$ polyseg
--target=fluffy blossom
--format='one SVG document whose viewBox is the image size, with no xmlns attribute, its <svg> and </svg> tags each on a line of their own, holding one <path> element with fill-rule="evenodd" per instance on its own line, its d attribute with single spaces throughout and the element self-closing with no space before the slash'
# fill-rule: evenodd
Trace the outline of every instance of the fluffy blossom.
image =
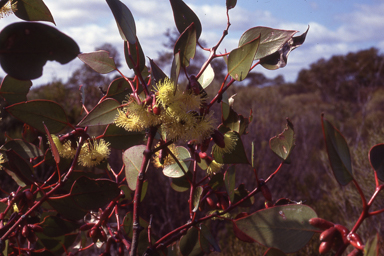
<svg viewBox="0 0 384 256">
<path fill-rule="evenodd" d="M 98 140 L 100 141 L 95 140 L 91 141 L 92 140 L 89 140 L 85 143 L 82 146 L 78 161 L 80 165 L 87 167 L 92 167 L 97 165 L 107 158 L 109 158 L 108 157 L 110 153 L 110 148 L 109 150 L 110 143 L 106 142 L 102 139 Z"/>
</svg>

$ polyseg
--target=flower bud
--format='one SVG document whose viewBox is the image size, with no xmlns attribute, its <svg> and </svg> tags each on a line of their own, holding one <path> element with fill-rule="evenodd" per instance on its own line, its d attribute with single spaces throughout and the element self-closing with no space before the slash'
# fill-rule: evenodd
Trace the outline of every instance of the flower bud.
<svg viewBox="0 0 384 256">
<path fill-rule="evenodd" d="M 28 226 L 26 224 L 24 227 L 23 225 L 22 232 L 21 233 L 23 237 L 27 238 L 29 236 L 30 230 Z"/>
<path fill-rule="evenodd" d="M 85 231 L 91 229 L 94 225 L 95 227 L 95 223 L 87 223 L 83 225 L 79 228 L 80 230 L 81 231 Z"/>
<path fill-rule="evenodd" d="M 334 223 L 328 221 L 321 218 L 312 218 L 309 220 L 309 224 L 317 228 L 324 230 L 328 229 L 334 226 Z"/>
<path fill-rule="evenodd" d="M 321 242 L 320 246 L 319 247 L 319 253 L 322 254 L 328 253 L 331 249 L 332 245 L 332 242 L 330 241 L 324 241 L 326 242 Z"/>
<path fill-rule="evenodd" d="M 347 244 L 349 241 L 347 237 L 349 232 L 349 230 L 345 227 L 341 225 L 337 224 L 334 227 L 338 230 L 341 236 L 344 243 Z"/>
<path fill-rule="evenodd" d="M 272 201 L 272 195 L 269 189 L 266 184 L 261 185 L 261 188 L 260 188 L 263 195 L 267 202 L 268 201 Z"/>
<path fill-rule="evenodd" d="M 264 204 L 266 209 L 267 209 L 273 206 L 273 202 L 271 201 L 265 200 L 265 203 Z"/>
<path fill-rule="evenodd" d="M 320 236 L 320 241 L 332 241 L 337 233 L 337 229 L 334 227 L 332 227 L 322 232 Z"/>
<path fill-rule="evenodd" d="M 211 141 L 211 138 L 208 138 L 204 140 L 201 145 L 201 152 L 204 152 L 208 149 L 210 141 Z"/>
<path fill-rule="evenodd" d="M 199 155 L 200 159 L 205 159 L 203 160 L 207 159 L 208 156 L 207 153 L 203 152 L 199 152 Z"/>
<path fill-rule="evenodd" d="M 353 233 L 348 236 L 348 240 L 349 239 L 351 245 L 358 249 L 362 249 L 364 248 L 364 244 L 363 244 L 361 239 L 360 236 L 355 233 Z"/>
</svg>

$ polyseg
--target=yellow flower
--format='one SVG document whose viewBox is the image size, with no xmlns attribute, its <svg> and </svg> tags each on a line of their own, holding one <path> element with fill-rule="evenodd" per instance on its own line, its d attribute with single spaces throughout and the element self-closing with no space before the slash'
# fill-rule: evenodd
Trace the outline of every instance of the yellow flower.
<svg viewBox="0 0 384 256">
<path fill-rule="evenodd" d="M 165 150 L 160 150 L 155 153 L 155 154 L 152 161 L 155 167 L 160 168 L 174 164 L 176 162 L 173 157 L 169 154 L 167 154 L 165 152 Z M 175 156 L 176 158 L 178 157 L 178 153 L 176 150 L 176 146 L 173 144 L 172 144 L 168 146 L 168 150 L 172 152 Z M 163 154 L 166 154 L 166 155 L 164 158 L 164 155 L 160 157 L 160 151 Z M 162 164 L 160 161 L 160 160 L 164 162 Z M 159 146 L 160 146 L 160 144 L 156 145 Z M 160 159 L 161 158 L 163 159 Z"/>
<path fill-rule="evenodd" d="M 220 164 L 218 163 L 214 160 L 212 160 L 212 161 L 209 165 L 207 169 L 207 174 L 211 176 L 219 172 L 220 172 L 220 171 L 223 166 L 223 164 Z"/>
<path fill-rule="evenodd" d="M 14 13 L 17 9 L 16 7 L 17 3 L 18 2 L 16 2 L 12 4 L 12 1 L 10 0 L 0 9 L 0 18 L 2 18 Z"/>
<path fill-rule="evenodd" d="M 2 165 L 1 164 L 3 164 L 5 161 L 3 154 L 0 154 L 0 170 L 2 169 Z"/>
<path fill-rule="evenodd" d="M 154 86 L 154 88 L 156 92 L 156 101 L 162 105 L 165 109 L 170 103 L 174 102 L 174 101 L 176 94 L 176 87 L 174 83 L 172 81 L 167 78 L 164 79 Z"/>
<path fill-rule="evenodd" d="M 215 144 L 212 149 L 213 154 L 214 153 L 217 153 L 221 155 L 225 153 L 230 153 L 235 149 L 237 142 L 238 138 L 234 132 L 231 131 L 224 134 L 224 140 L 225 146 L 226 147 L 222 148 Z"/>
<path fill-rule="evenodd" d="M 98 140 L 100 141 L 93 140 L 93 141 L 88 140 L 82 147 L 79 157 L 78 161 L 80 165 L 87 167 L 92 167 L 97 165 L 107 158 L 109 157 L 110 151 L 109 147 L 110 143 L 106 142 L 102 139 Z"/>
<path fill-rule="evenodd" d="M 52 138 L 60 156 L 64 158 L 72 159 L 75 156 L 76 152 L 76 148 L 72 148 L 71 141 L 67 140 L 64 144 L 62 144 L 58 136 L 54 135 L 51 135 Z"/>
</svg>

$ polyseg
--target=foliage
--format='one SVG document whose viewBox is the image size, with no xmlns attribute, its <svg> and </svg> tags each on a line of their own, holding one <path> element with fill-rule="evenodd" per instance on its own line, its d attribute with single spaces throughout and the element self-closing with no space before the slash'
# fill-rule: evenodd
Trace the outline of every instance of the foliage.
<svg viewBox="0 0 384 256">
<path fill-rule="evenodd" d="M 181 0 L 170 0 L 178 32 L 170 60 L 171 72 L 168 77 L 153 60 L 146 66 L 143 50 L 136 35 L 135 21 L 128 7 L 119 0 L 107 0 L 123 41 L 126 63 L 135 72 L 132 79 L 121 74 L 118 57 L 108 45 L 91 53 L 80 53 L 78 46 L 70 37 L 43 23 L 27 22 L 11 24 L 0 33 L 0 62 L 7 75 L 0 86 L 0 94 L 6 101 L 5 113 L 8 120 L 19 119 L 24 125 L 17 138 L 5 134 L 6 141 L 0 149 L 1 169 L 15 181 L 11 186 L 2 186 L 0 244 L 3 255 L 29 254 L 40 255 L 89 254 L 94 247 L 101 248 L 101 255 L 138 255 L 200 255 L 223 251 L 214 227 L 223 223 L 242 242 L 263 244 L 264 255 L 283 255 L 301 250 L 316 233 L 320 233 L 319 253 L 326 253 L 333 248 L 339 256 L 352 244 L 354 255 L 378 255 L 378 235 L 365 245 L 357 233 L 358 228 L 384 211 L 384 205 L 370 211 L 384 185 L 380 185 L 384 176 L 382 156 L 383 144 L 371 147 L 369 161 L 374 171 L 375 191 L 369 201 L 353 166 L 352 155 L 346 140 L 329 120 L 321 118 L 324 138 L 330 163 L 337 182 L 343 186 L 353 183 L 362 204 L 358 221 L 348 220 L 353 226 L 350 232 L 345 226 L 319 218 L 314 210 L 303 202 L 284 197 L 274 201 L 272 195 L 287 191 L 270 190 L 272 181 L 284 182 L 290 185 L 309 177 L 303 174 L 281 173 L 290 164 L 296 168 L 306 166 L 295 153 L 294 146 L 310 133 L 299 115 L 308 115 L 305 109 L 288 119 L 285 129 L 279 134 L 260 134 L 257 130 L 271 132 L 270 123 L 281 119 L 280 109 L 293 113 L 289 100 L 297 102 L 306 101 L 322 106 L 316 95 L 332 95 L 333 91 L 311 91 L 299 86 L 305 81 L 310 82 L 312 70 L 302 72 L 296 84 L 277 93 L 277 88 L 267 88 L 255 95 L 244 94 L 241 101 L 227 95 L 230 90 L 243 91 L 231 85 L 251 77 L 250 81 L 263 85 L 281 80 L 271 81 L 251 72 L 258 65 L 271 70 L 284 67 L 291 51 L 304 43 L 307 32 L 295 37 L 297 31 L 255 27 L 244 32 L 236 49 L 224 54 L 217 54 L 216 50 L 228 33 L 230 25 L 229 10 L 236 7 L 236 1 L 226 1 L 228 23 L 218 43 L 209 49 L 200 46 L 202 26 L 196 14 Z M 86 64 L 72 76 L 66 87 L 61 81 L 56 81 L 37 91 L 29 91 L 32 79 L 39 77 L 47 59 L 65 63 L 77 57 Z M 42 0 L 30 0 L 17 3 L 16 16 L 27 21 L 55 21 Z M 70 92 L 88 78 L 102 86 L 102 95 L 88 94 L 83 89 L 81 98 L 70 102 L 59 96 Z M 364 89 L 376 87 L 379 80 L 356 73 L 356 66 L 352 65 L 340 87 L 351 86 L 349 79 L 357 79 Z M 262 115 L 262 107 L 245 117 L 234 109 L 235 102 L 242 102 L 242 106 L 261 105 L 268 108 L 268 116 Z M 190 62 L 200 49 L 209 52 L 209 57 L 198 67 Z M 377 91 L 374 100 L 365 103 L 367 109 L 379 107 L 383 94 Z M 222 64 L 215 64 L 223 56 L 228 67 L 224 76 L 215 73 Z M 269 137 L 269 148 L 279 157 L 271 161 L 262 157 L 267 146 Z M 102 75 L 111 72 L 120 73 L 113 81 Z M 174 194 L 173 200 L 161 201 L 170 193 Z M 291 94 L 290 90 L 302 90 L 302 94 Z M 257 136 L 252 144 L 245 138 Z M 304 136 L 296 136 L 296 129 Z M 245 183 L 238 182 L 246 177 Z"/>
</svg>

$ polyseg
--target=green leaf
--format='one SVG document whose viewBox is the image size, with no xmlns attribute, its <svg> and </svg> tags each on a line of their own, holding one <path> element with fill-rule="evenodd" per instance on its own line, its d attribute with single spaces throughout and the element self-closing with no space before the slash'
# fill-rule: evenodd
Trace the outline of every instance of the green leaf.
<svg viewBox="0 0 384 256">
<path fill-rule="evenodd" d="M 194 58 L 196 51 L 196 46 L 197 40 L 196 35 L 196 31 L 194 23 L 191 24 L 185 29 L 177 40 L 174 47 L 174 52 L 175 56 L 178 52 L 180 55 L 180 59 L 182 68 L 183 67 L 188 67 L 190 62 L 190 58 Z"/>
<path fill-rule="evenodd" d="M 26 96 L 29 91 L 30 87 L 32 86 L 32 82 L 29 80 L 19 80 L 12 77 L 8 75 L 7 74 L 4 78 L 0 87 L 0 95 L 6 100 L 9 105 L 21 102 L 27 101 L 27 97 Z"/>
<path fill-rule="evenodd" d="M 204 89 L 208 87 L 212 82 L 215 76 L 214 70 L 213 69 L 210 63 L 207 67 L 204 71 L 199 78 L 198 81 L 202 87 Z"/>
<path fill-rule="evenodd" d="M 151 70 L 151 74 L 152 78 L 151 80 L 153 80 L 154 84 L 155 84 L 168 77 L 166 75 L 152 59 L 150 59 Z"/>
<path fill-rule="evenodd" d="M 74 233 L 68 234 L 62 236 L 56 237 L 50 237 L 42 233 L 36 233 L 37 238 L 38 236 L 38 240 L 37 242 L 40 247 L 42 247 L 50 252 L 54 253 L 52 254 L 47 254 L 50 255 L 61 255 L 65 252 L 64 248 L 70 248 L 75 241 L 78 235 L 78 232 Z"/>
<path fill-rule="evenodd" d="M 94 70 L 99 73 L 104 74 L 111 72 L 117 69 L 113 58 L 109 56 L 109 52 L 104 50 L 99 50 L 99 51 L 88 53 L 83 53 L 78 55 L 78 58 Z"/>
<path fill-rule="evenodd" d="M 121 106 L 119 102 L 115 100 L 110 98 L 111 99 L 106 99 L 102 101 L 102 102 L 98 104 L 79 122 L 78 126 L 87 126 L 104 125 L 113 123 L 118 113 L 117 109 Z"/>
<path fill-rule="evenodd" d="M 127 64 L 130 69 L 134 69 L 134 66 L 135 68 L 137 62 L 139 62 L 139 70 L 140 72 L 144 70 L 145 66 L 145 57 L 141 46 L 138 40 L 137 40 L 135 44 L 132 44 L 127 41 L 124 42 L 124 51 L 125 59 Z M 129 58 L 129 54 L 131 55 L 134 62 Z M 138 49 L 138 53 L 137 51 Z"/>
<path fill-rule="evenodd" d="M 237 0 L 226 0 L 226 7 L 228 10 L 234 8 L 236 6 L 237 2 Z"/>
<path fill-rule="evenodd" d="M 219 173 L 214 174 L 216 175 L 211 176 L 209 182 L 208 181 L 208 186 L 210 186 L 213 190 L 217 190 L 222 187 L 223 183 L 224 183 L 223 178 L 224 180 L 224 176 L 221 172 Z"/>
<path fill-rule="evenodd" d="M 176 86 L 177 84 L 180 72 L 181 65 L 180 52 L 178 52 L 174 54 L 174 57 L 171 68 L 171 75 L 170 73 L 171 80 Z"/>
<path fill-rule="evenodd" d="M 232 202 L 234 201 L 235 193 L 235 166 L 233 165 L 231 165 L 225 173 L 224 175 L 224 179 L 226 190 L 228 194 L 231 203 Z"/>
<path fill-rule="evenodd" d="M 128 185 L 131 190 L 135 190 L 136 186 L 137 178 L 140 172 L 141 167 L 143 158 L 143 153 L 146 148 L 146 146 L 142 145 L 139 145 L 131 147 L 124 151 L 123 156 L 123 162 L 125 166 L 125 172 L 126 178 Z"/>
<path fill-rule="evenodd" d="M 181 237 L 179 245 L 180 249 L 180 251 L 183 256 L 190 255 L 196 244 L 198 245 L 199 243 L 199 236 L 198 238 L 199 233 L 198 229 L 194 227 L 191 227 L 184 236 Z"/>
<path fill-rule="evenodd" d="M 203 237 L 205 238 L 214 249 L 217 252 L 221 252 L 220 248 L 217 242 L 210 231 L 208 227 L 203 224 L 201 224 L 200 229 L 200 238 Z"/>
<path fill-rule="evenodd" d="M 246 217 L 235 220 L 235 223 L 238 228 L 248 236 L 264 246 L 276 248 L 286 253 L 292 253 L 302 248 L 312 237 L 317 230 L 309 224 L 309 219 L 317 217 L 317 216 L 313 209 L 305 205 L 298 204 L 294 205 L 278 206 L 258 211 Z"/>
<path fill-rule="evenodd" d="M 379 256 L 379 248 L 378 246 L 379 236 L 378 234 L 374 236 L 376 237 L 370 239 L 367 243 L 364 249 L 364 256 Z"/>
<path fill-rule="evenodd" d="M 271 70 L 276 70 L 276 69 L 285 67 L 287 63 L 288 56 L 292 50 L 296 49 L 298 47 L 304 43 L 309 27 L 308 27 L 307 31 L 301 35 L 297 37 L 294 37 L 289 40 L 277 51 L 271 54 L 260 59 L 260 64 L 265 68 Z"/>
<path fill-rule="evenodd" d="M 64 129 L 68 125 L 67 117 L 63 109 L 60 105 L 53 101 L 43 100 L 33 100 L 31 101 L 23 102 L 15 104 L 5 108 L 6 111 L 23 122 L 24 122 L 35 128 L 41 132 L 45 133 L 43 122 L 45 124 L 51 133 L 57 133 Z"/>
<path fill-rule="evenodd" d="M 139 144 L 143 142 L 145 138 L 145 133 L 141 132 L 136 132 L 126 131 L 124 128 L 118 127 L 114 124 L 109 124 L 106 129 L 103 135 L 103 138 L 105 141 L 110 143 L 112 148 L 118 149 L 120 150 L 124 150 L 133 146 Z"/>
<path fill-rule="evenodd" d="M 290 155 L 295 145 L 295 142 L 293 125 L 287 117 L 287 123 L 286 127 L 282 133 L 270 139 L 269 143 L 271 148 L 274 153 L 278 156 L 286 163 L 290 163 Z"/>
<path fill-rule="evenodd" d="M 113 199 L 119 195 L 120 191 L 116 183 L 106 179 L 98 179 L 96 180 L 83 176 L 77 179 L 73 185 L 69 196 L 70 196 L 75 203 L 80 207 L 86 210 L 96 210 L 101 207 L 102 207 L 108 203 Z"/>
<path fill-rule="evenodd" d="M 199 186 L 195 188 L 193 195 L 193 207 L 194 207 L 192 211 L 195 212 L 198 210 L 200 202 L 201 194 L 202 196 L 203 188 L 200 186 Z"/>
<path fill-rule="evenodd" d="M 136 35 L 136 31 L 135 22 L 131 12 L 125 4 L 118 0 L 106 0 L 113 14 L 115 19 L 121 36 L 124 41 L 127 41 L 132 44 L 135 44 L 137 40 Z"/>
<path fill-rule="evenodd" d="M 79 225 L 74 222 L 70 222 L 56 216 L 46 216 L 42 222 L 41 221 L 40 226 L 43 228 L 43 232 L 46 236 L 51 237 L 57 237 L 68 234 L 77 229 Z"/>
<path fill-rule="evenodd" d="M 248 74 L 250 69 L 256 53 L 258 49 L 260 41 L 260 37 L 258 37 L 253 40 L 231 51 L 228 57 L 228 72 L 234 80 L 240 81 L 244 80 Z"/>
<path fill-rule="evenodd" d="M 371 148 L 369 154 L 369 158 L 372 168 L 376 171 L 377 175 L 378 178 L 382 181 L 384 181 L 384 144 L 377 144 Z"/>
<path fill-rule="evenodd" d="M 128 82 L 122 77 L 121 77 L 112 81 L 108 88 L 107 93 L 105 97 L 108 98 L 112 98 L 116 100 L 121 103 L 122 103 L 122 101 L 127 99 L 126 96 L 133 92 Z"/>
<path fill-rule="evenodd" d="M 73 202 L 72 198 L 68 196 L 64 197 L 52 197 L 48 200 L 47 201 L 49 205 L 59 212 L 61 216 L 67 219 L 72 220 L 79 220 L 83 219 L 83 218 L 88 211 L 85 210 L 81 208 Z"/>
<path fill-rule="evenodd" d="M 202 27 L 199 19 L 195 13 L 181 0 L 170 0 L 171 6 L 172 6 L 173 14 L 176 26 L 179 32 L 179 33 L 183 33 L 193 22 L 195 24 L 196 32 L 196 39 L 198 40 L 200 36 L 202 31 Z"/>
<path fill-rule="evenodd" d="M 10 24 L 1 31 L 0 36 L 0 62 L 3 69 L 6 73 L 15 78 L 21 80 L 25 80 L 36 79 L 42 75 L 43 67 L 48 60 L 55 60 L 62 64 L 65 64 L 76 58 L 80 51 L 78 46 L 74 40 L 56 29 L 41 23 L 20 22 Z"/>
<path fill-rule="evenodd" d="M 244 197 L 248 196 L 249 192 L 249 191 L 246 190 L 244 185 L 243 183 L 239 185 L 238 188 L 234 190 L 234 198 L 232 202 L 232 204 L 236 203 L 243 199 Z M 240 204 L 241 207 L 250 207 L 253 205 L 254 201 L 254 197 L 250 197 Z"/>
<path fill-rule="evenodd" d="M 280 250 L 275 248 L 269 248 L 264 254 L 263 256 L 286 256 L 286 254 Z"/>
<path fill-rule="evenodd" d="M 322 117 L 322 124 L 324 137 L 327 151 L 330 163 L 334 174 L 337 181 L 343 186 L 347 185 L 353 178 L 352 170 L 351 159 L 349 148 L 345 139 L 341 133 L 328 121 Z"/>
<path fill-rule="evenodd" d="M 25 159 L 35 158 L 40 156 L 44 156 L 44 152 L 39 148 L 33 144 L 24 141 L 20 139 L 13 139 L 15 140 L 10 140 L 5 143 L 1 148 L 2 149 L 7 150 L 11 149 L 16 152 L 19 156 Z"/>
<path fill-rule="evenodd" d="M 234 137 L 235 135 L 237 138 L 236 145 L 234 149 L 229 153 L 220 153 L 220 151 L 213 151 L 213 155 L 216 162 L 223 164 L 249 164 L 248 158 L 247 158 L 243 143 L 239 134 L 235 132 L 232 132 Z"/>
<path fill-rule="evenodd" d="M 49 10 L 42 0 L 12 0 L 12 5 L 16 4 L 15 9 L 17 10 L 14 12 L 17 17 L 23 20 L 30 21 L 46 21 L 51 22 L 55 24 L 53 17 Z"/>
<path fill-rule="evenodd" d="M 164 167 L 163 172 L 164 175 L 171 178 L 178 178 L 184 176 L 185 173 L 187 173 L 191 162 L 191 157 L 189 152 L 185 147 L 177 146 L 175 152 L 174 153 L 177 158 L 179 161 L 183 169 L 179 168 L 181 167 L 176 163 Z"/>
<path fill-rule="evenodd" d="M 125 234 L 129 237 L 127 238 L 132 238 L 133 230 L 132 226 L 133 224 L 133 217 L 132 212 L 128 212 L 125 216 L 122 224 Z M 148 227 L 148 222 L 147 222 L 143 219 L 140 216 L 139 218 L 139 222 L 141 227 L 146 228 Z"/>
<path fill-rule="evenodd" d="M 260 36 L 260 43 L 259 48 L 256 54 L 254 59 L 260 59 L 269 55 L 277 51 L 286 43 L 299 31 L 293 30 L 285 30 L 275 29 L 267 27 L 257 26 L 259 27 L 254 27 L 244 32 L 239 41 L 239 46 L 241 46 L 252 41 Z"/>
<path fill-rule="evenodd" d="M 189 190 L 190 188 L 190 184 L 188 181 L 187 177 L 189 177 L 190 181 L 192 178 L 192 174 L 191 172 L 187 172 L 187 175 L 185 175 L 179 178 L 172 178 L 171 186 L 175 191 L 180 192 L 184 192 Z"/>
<path fill-rule="evenodd" d="M 144 199 L 148 189 L 148 184 L 149 184 L 147 180 L 146 179 L 143 183 L 142 188 L 140 201 L 141 203 Z"/>
<path fill-rule="evenodd" d="M 26 185 L 30 185 L 34 183 L 35 181 L 34 170 L 31 163 L 23 158 L 19 155 L 13 150 L 7 150 L 5 153 L 8 160 L 6 167 L 6 171 L 15 181 L 19 186 L 23 187 Z"/>
<path fill-rule="evenodd" d="M 225 114 L 227 117 L 223 122 L 222 128 L 226 127 L 233 131 L 237 132 L 241 135 L 245 133 L 247 128 L 249 124 L 249 120 L 248 118 L 244 118 L 243 116 L 238 114 L 234 111 L 232 107 L 229 107 L 229 109 L 226 107 L 227 103 L 223 103 L 222 105 L 222 109 L 227 108 L 225 110 Z M 226 133 L 227 131 L 223 132 Z M 224 117 L 224 112 L 223 115 Z"/>
</svg>

